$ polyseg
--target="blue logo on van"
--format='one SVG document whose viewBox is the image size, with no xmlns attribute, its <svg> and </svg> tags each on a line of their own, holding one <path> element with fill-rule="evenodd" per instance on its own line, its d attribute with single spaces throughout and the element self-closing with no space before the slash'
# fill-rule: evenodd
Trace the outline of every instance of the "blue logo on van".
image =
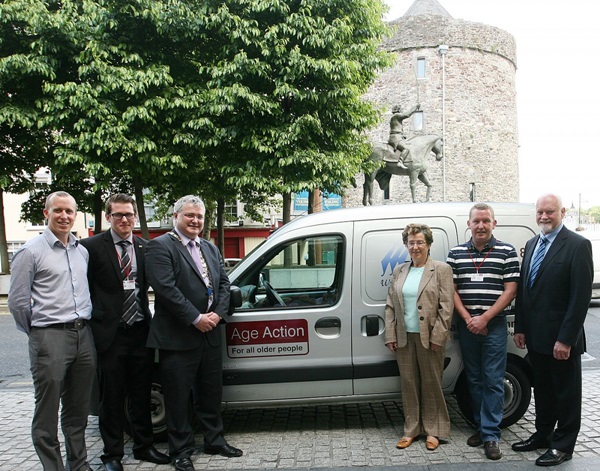
<svg viewBox="0 0 600 471">
<path fill-rule="evenodd" d="M 383 271 L 381 276 L 384 276 L 386 274 L 388 266 L 390 267 L 390 275 L 391 275 L 396 265 L 403 263 L 406 261 L 408 253 L 404 245 L 400 244 L 401 245 L 394 245 L 388 252 L 381 261 Z"/>
</svg>

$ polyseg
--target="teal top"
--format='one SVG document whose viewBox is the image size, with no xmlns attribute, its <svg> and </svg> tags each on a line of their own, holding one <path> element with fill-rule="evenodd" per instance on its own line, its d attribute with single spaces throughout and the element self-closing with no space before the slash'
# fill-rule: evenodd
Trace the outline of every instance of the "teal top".
<svg viewBox="0 0 600 471">
<path fill-rule="evenodd" d="M 424 267 L 417 268 L 411 267 L 402 288 L 402 292 L 404 307 L 404 316 L 407 333 L 420 333 L 417 307 L 417 301 L 419 285 L 424 271 Z"/>
</svg>

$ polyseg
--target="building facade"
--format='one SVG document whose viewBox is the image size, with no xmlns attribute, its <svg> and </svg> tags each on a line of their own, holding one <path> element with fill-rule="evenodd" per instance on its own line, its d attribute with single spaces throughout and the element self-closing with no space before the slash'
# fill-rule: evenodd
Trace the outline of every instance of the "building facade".
<svg viewBox="0 0 600 471">
<path fill-rule="evenodd" d="M 422 110 L 403 122 L 406 137 L 418 134 L 436 134 L 444 139 L 444 160 L 436 162 L 432 153 L 429 157 L 428 177 L 434 186 L 430 201 L 519 201 L 518 140 L 515 78 L 517 65 L 515 40 L 512 35 L 498 28 L 479 23 L 454 18 L 435 0 L 417 0 L 402 17 L 389 23 L 394 32 L 381 46 L 395 56 L 395 64 L 389 69 L 384 71 L 365 96 L 385 111 L 379 126 L 369 135 L 373 142 L 387 142 L 392 107 L 399 104 L 404 112 L 419 104 Z M 374 204 L 411 202 L 408 177 L 392 176 L 389 192 L 375 191 Z M 362 205 L 362 191 L 355 190 L 348 193 L 345 202 L 346 207 Z M 425 197 L 425 186 L 418 182 L 417 199 L 423 201 Z M 362 174 L 356 180 L 362 184 Z"/>
</svg>

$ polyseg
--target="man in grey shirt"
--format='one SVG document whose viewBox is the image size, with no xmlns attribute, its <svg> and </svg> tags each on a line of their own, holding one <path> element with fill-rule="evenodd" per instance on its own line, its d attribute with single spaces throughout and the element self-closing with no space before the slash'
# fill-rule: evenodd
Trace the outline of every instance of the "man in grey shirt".
<svg viewBox="0 0 600 471">
<path fill-rule="evenodd" d="M 29 335 L 29 351 L 35 394 L 35 409 L 32 424 L 33 443 L 44 470 L 63 471 L 64 467 L 57 434 L 59 405 L 62 404 L 61 423 L 69 469 L 73 471 L 91 471 L 88 463 L 85 436 L 91 391 L 96 365 L 94 345 L 91 330 L 88 324 L 92 308 L 87 278 L 88 252 L 71 233 L 77 212 L 77 205 L 72 196 L 65 192 L 55 192 L 48 196 L 44 211 L 48 226 L 43 233 L 27 242 L 13 257 L 8 305 L 19 329 Z"/>
</svg>

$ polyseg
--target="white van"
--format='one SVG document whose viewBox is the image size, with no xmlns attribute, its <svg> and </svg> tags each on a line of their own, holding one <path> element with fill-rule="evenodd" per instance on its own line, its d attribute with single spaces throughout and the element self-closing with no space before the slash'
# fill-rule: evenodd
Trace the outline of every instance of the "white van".
<svg viewBox="0 0 600 471">
<path fill-rule="evenodd" d="M 450 248 L 471 238 L 466 225 L 472 203 L 426 203 L 422 204 L 388 205 L 329 211 L 299 218 L 283 226 L 233 268 L 229 274 L 232 285 L 239 286 L 244 301 L 227 319 L 224 347 L 224 406 L 265 406 L 303 404 L 311 402 L 397 399 L 401 393 L 397 365 L 393 355 L 384 345 L 384 309 L 388 287 L 394 267 L 407 259 L 407 252 L 402 242 L 402 230 L 409 223 L 424 223 L 432 227 L 434 238 L 431 253 L 433 258 L 444 261 Z M 512 340 L 513 317 L 509 315 L 508 358 L 505 388 L 505 412 L 503 426 L 511 425 L 520 419 L 529 406 L 531 394 L 531 368 L 524 358 L 526 351 L 516 349 Z M 494 232 L 496 238 L 513 244 L 520 256 L 525 243 L 537 232 L 534 205 L 497 203 L 492 204 L 498 224 Z M 446 393 L 456 393 L 460 408 L 467 418 L 471 415 L 456 327 L 453 322 L 450 341 L 447 345 L 443 387 Z"/>
</svg>

